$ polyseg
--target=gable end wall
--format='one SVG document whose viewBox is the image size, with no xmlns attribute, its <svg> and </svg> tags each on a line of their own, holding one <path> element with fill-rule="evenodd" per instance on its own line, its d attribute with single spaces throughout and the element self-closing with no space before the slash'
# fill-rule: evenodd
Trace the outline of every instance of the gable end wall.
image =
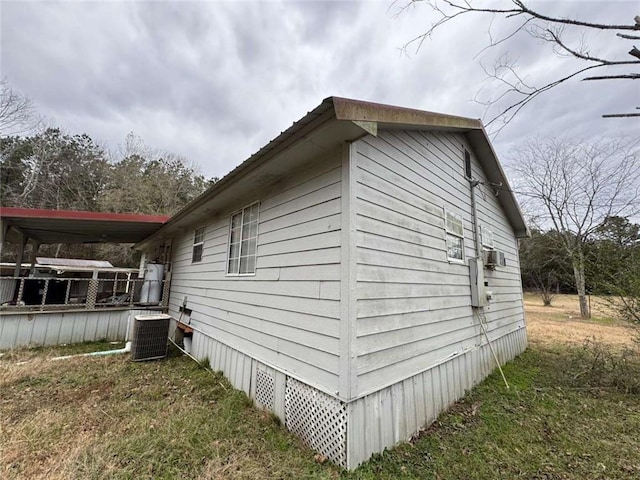
<svg viewBox="0 0 640 480">
<path fill-rule="evenodd" d="M 357 274 L 357 311 L 355 348 L 357 356 L 358 395 L 362 396 L 428 369 L 453 355 L 478 346 L 484 341 L 478 319 L 471 306 L 469 259 L 475 256 L 470 183 L 464 176 L 464 148 L 471 153 L 473 177 L 483 182 L 486 177 L 463 135 L 439 132 L 401 131 L 383 131 L 376 137 L 368 136 L 356 142 Z M 525 326 L 516 237 L 495 196 L 488 186 L 480 185 L 476 194 L 479 224 L 493 231 L 495 248 L 505 253 L 507 265 L 485 273 L 485 278 L 495 298 L 484 311 L 490 338 L 495 339 Z M 444 212 L 447 208 L 463 217 L 465 257 L 463 264 L 447 260 Z"/>
</svg>

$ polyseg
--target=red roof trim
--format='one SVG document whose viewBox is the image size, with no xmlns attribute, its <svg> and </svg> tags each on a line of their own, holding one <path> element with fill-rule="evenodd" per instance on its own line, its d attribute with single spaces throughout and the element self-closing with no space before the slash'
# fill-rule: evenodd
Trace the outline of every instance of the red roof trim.
<svg viewBox="0 0 640 480">
<path fill-rule="evenodd" d="M 61 210 L 33 209 L 9 207 L 0 207 L 0 217 L 39 218 L 73 219 L 77 220 L 98 221 L 132 222 L 133 223 L 164 223 L 171 217 L 160 215 L 131 214 L 104 212 L 75 211 Z"/>
</svg>

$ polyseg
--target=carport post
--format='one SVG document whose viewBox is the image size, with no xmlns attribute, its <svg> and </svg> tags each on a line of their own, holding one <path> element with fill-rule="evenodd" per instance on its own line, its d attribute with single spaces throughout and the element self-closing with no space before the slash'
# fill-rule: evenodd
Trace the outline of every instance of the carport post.
<svg viewBox="0 0 640 480">
<path fill-rule="evenodd" d="M 30 273 L 32 276 L 35 272 L 35 268 L 37 260 L 37 254 L 41 244 L 39 240 L 32 239 L 32 243 L 33 247 L 31 262 Z"/>
<path fill-rule="evenodd" d="M 29 239 L 22 232 L 18 232 L 20 239 L 18 243 L 19 247 L 16 258 L 16 263 L 14 271 L 14 277 L 19 277 L 21 269 L 24 253 L 24 249 Z"/>
<path fill-rule="evenodd" d="M 6 240 L 10 226 L 8 222 L 5 222 L 0 216 L 0 254 L 3 252 Z"/>
<path fill-rule="evenodd" d="M 147 253 L 146 251 L 142 251 L 139 266 L 138 278 L 140 278 L 144 277 L 144 275 L 146 267 L 146 261 Z"/>
</svg>

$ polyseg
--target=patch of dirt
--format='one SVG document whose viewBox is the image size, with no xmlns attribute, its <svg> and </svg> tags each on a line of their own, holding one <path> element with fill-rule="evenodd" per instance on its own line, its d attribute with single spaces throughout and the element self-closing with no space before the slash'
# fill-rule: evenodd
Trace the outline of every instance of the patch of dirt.
<svg viewBox="0 0 640 480">
<path fill-rule="evenodd" d="M 576 295 L 560 295 L 555 298 L 551 307 L 544 307 L 539 297 L 525 294 L 525 309 L 528 337 L 532 343 L 549 344 L 563 344 L 582 345 L 586 339 L 595 339 L 616 347 L 633 346 L 635 337 L 639 331 L 628 324 L 612 318 L 612 310 L 602 299 L 592 298 L 592 314 L 594 318 L 590 320 L 582 320 L 580 317 L 578 299 Z"/>
</svg>

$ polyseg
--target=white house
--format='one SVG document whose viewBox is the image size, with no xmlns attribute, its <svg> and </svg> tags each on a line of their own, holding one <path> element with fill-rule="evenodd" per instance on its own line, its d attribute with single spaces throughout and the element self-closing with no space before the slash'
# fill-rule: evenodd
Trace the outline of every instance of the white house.
<svg viewBox="0 0 640 480">
<path fill-rule="evenodd" d="M 332 97 L 324 101 L 168 221 L 158 231 L 136 246 L 154 260 L 168 259 L 171 278 L 169 314 L 193 331 L 192 354 L 199 359 L 208 358 L 212 369 L 223 371 L 233 384 L 275 414 L 312 447 L 343 467 L 354 468 L 377 452 L 408 438 L 497 367 L 490 346 L 501 364 L 523 351 L 527 345 L 516 238 L 527 236 L 527 227 L 480 120 Z"/>
</svg>

